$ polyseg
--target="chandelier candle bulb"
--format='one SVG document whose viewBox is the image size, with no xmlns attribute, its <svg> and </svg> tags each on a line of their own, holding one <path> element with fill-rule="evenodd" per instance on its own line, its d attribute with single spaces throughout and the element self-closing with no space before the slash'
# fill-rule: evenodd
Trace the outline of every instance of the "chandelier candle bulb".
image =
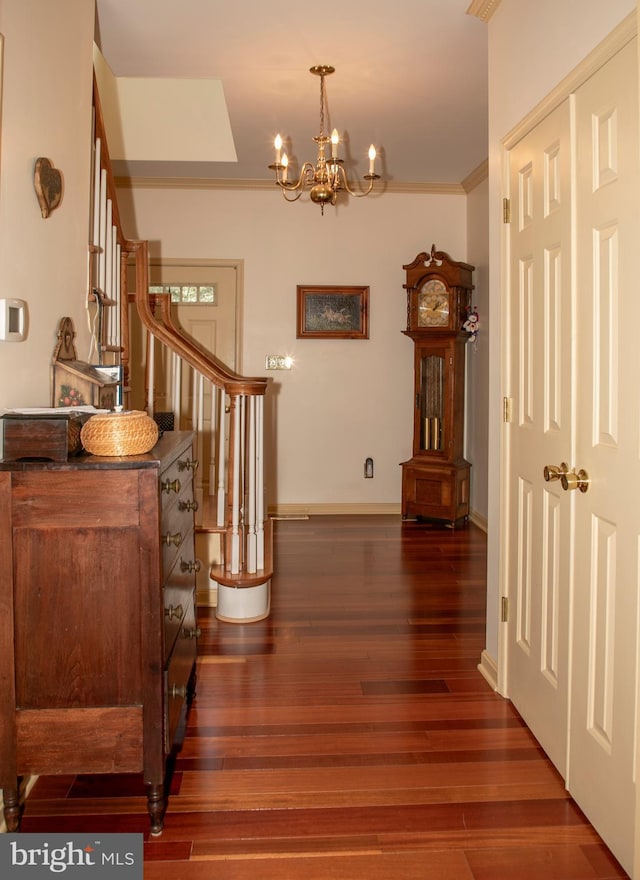
<svg viewBox="0 0 640 880">
<path fill-rule="evenodd" d="M 279 133 L 275 136 L 274 144 L 276 153 L 275 162 L 277 166 L 281 161 L 281 150 L 283 141 Z"/>
<path fill-rule="evenodd" d="M 281 158 L 282 170 L 282 182 L 286 182 L 287 178 L 288 158 L 286 153 L 283 153 Z"/>
<path fill-rule="evenodd" d="M 331 155 L 333 159 L 337 158 L 337 149 L 339 141 L 339 135 L 338 130 L 334 128 L 332 132 L 331 139 Z"/>
<path fill-rule="evenodd" d="M 369 162 L 369 174 L 372 175 L 374 174 L 374 164 L 376 156 L 376 152 L 375 145 L 371 144 L 368 152 Z"/>
</svg>

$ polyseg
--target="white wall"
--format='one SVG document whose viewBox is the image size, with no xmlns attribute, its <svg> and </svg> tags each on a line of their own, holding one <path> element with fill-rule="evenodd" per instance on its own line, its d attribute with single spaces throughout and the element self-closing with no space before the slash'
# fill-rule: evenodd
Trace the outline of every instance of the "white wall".
<svg viewBox="0 0 640 880">
<path fill-rule="evenodd" d="M 400 462 L 411 456 L 413 377 L 413 345 L 401 332 L 406 326 L 406 299 L 403 266 L 434 244 L 457 260 L 466 260 L 466 195 L 386 194 L 353 201 L 344 207 L 326 209 L 323 217 L 318 207 L 304 200 L 288 205 L 278 191 L 167 189 L 121 190 L 119 201 L 126 233 L 150 239 L 152 255 L 167 258 L 239 258 L 244 260 L 245 295 L 242 372 L 247 375 L 263 375 L 266 354 L 290 354 L 296 359 L 293 371 L 272 373 L 277 420 L 275 484 L 269 487 L 269 503 L 283 505 L 399 505 L 401 489 Z M 370 340 L 296 340 L 296 285 L 368 285 L 370 289 Z M 374 459 L 375 479 L 363 479 L 363 465 L 368 455 Z"/>
<path fill-rule="evenodd" d="M 0 296 L 28 300 L 31 325 L 26 343 L 0 342 L 0 407 L 50 405 L 50 364 L 56 341 L 56 332 L 61 317 L 72 316 L 78 333 L 79 355 L 86 356 L 87 336 L 84 313 L 87 290 L 87 261 L 92 70 L 93 3 L 86 0 L 58 0 L 54 3 L 37 0 L 2 0 L 0 7 L 0 31 L 4 36 L 4 73 L 0 143 Z M 38 156 L 48 157 L 63 173 L 64 185 L 62 204 L 46 219 L 42 218 L 33 184 L 34 163 Z"/>
<path fill-rule="evenodd" d="M 535 4 L 525 0 L 503 0 L 489 23 L 489 207 L 490 229 L 490 305 L 491 343 L 489 359 L 489 482 L 488 499 L 489 531 L 487 619 L 487 653 L 498 662 L 498 622 L 500 571 L 501 486 L 500 479 L 502 372 L 501 332 L 502 320 L 501 279 L 502 197 L 502 139 L 618 24 L 637 7 L 634 0 L 538 0 Z"/>
<path fill-rule="evenodd" d="M 489 392 L 488 373 L 490 342 L 489 299 L 489 240 L 488 217 L 488 179 L 485 179 L 469 193 L 467 200 L 467 237 L 468 243 L 467 260 L 475 267 L 473 305 L 478 309 L 480 331 L 475 343 L 467 343 L 466 420 L 466 456 L 473 464 L 471 472 L 471 506 L 474 513 L 486 520 L 488 483 L 488 410 Z"/>
</svg>

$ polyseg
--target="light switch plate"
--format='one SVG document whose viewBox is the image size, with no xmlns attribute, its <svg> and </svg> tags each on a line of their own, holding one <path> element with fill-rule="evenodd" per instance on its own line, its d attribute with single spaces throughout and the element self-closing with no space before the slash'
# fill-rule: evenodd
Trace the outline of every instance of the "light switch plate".
<svg viewBox="0 0 640 880">
<path fill-rule="evenodd" d="M 23 299 L 0 299 L 0 341 L 19 342 L 26 340 L 28 325 L 28 319 L 27 304 Z"/>
<path fill-rule="evenodd" d="M 291 370 L 293 364 L 293 360 L 290 356 L 272 355 L 267 355 L 265 366 L 267 370 Z"/>
</svg>

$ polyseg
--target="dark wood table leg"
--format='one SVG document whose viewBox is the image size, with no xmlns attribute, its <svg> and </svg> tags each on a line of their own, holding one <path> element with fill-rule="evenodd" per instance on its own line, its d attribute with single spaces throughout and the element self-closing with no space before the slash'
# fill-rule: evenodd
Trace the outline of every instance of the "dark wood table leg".
<svg viewBox="0 0 640 880">
<path fill-rule="evenodd" d="M 19 830 L 21 813 L 19 787 L 14 788 L 7 788 L 3 790 L 4 812 L 4 816 L 8 832 L 15 832 Z"/>
<path fill-rule="evenodd" d="M 155 836 L 161 834 L 163 829 L 163 820 L 166 807 L 166 803 L 163 784 L 149 784 L 147 787 L 148 812 L 151 820 L 151 834 Z"/>
</svg>

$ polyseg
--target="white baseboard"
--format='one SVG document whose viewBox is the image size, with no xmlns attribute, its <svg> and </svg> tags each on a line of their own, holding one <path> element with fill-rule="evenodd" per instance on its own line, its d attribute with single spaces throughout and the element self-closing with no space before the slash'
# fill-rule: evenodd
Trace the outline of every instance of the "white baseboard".
<svg viewBox="0 0 640 880">
<path fill-rule="evenodd" d="M 486 534 L 488 531 L 488 522 L 486 518 L 475 510 L 471 510 L 469 516 L 470 521 L 474 523 L 478 527 Z"/>
<path fill-rule="evenodd" d="M 498 669 L 495 661 L 486 650 L 482 651 L 480 662 L 477 667 L 479 671 L 494 691 L 497 691 L 498 687 Z"/>
<path fill-rule="evenodd" d="M 383 514 L 392 515 L 400 515 L 401 507 L 399 503 L 312 503 L 308 504 L 279 504 L 271 505 L 268 512 L 270 516 L 297 519 L 304 519 L 313 515 L 379 515 Z"/>
<path fill-rule="evenodd" d="M 293 519 L 305 519 L 313 515 L 401 515 L 401 503 L 310 503 L 308 504 L 275 504 L 269 506 L 268 514 L 274 518 Z M 469 515 L 469 519 L 483 531 L 487 534 L 488 526 L 486 517 L 476 511 L 472 510 Z"/>
<path fill-rule="evenodd" d="M 198 607 L 217 607 L 217 588 L 213 587 L 209 589 L 198 589 L 196 593 L 196 603 Z"/>
</svg>

